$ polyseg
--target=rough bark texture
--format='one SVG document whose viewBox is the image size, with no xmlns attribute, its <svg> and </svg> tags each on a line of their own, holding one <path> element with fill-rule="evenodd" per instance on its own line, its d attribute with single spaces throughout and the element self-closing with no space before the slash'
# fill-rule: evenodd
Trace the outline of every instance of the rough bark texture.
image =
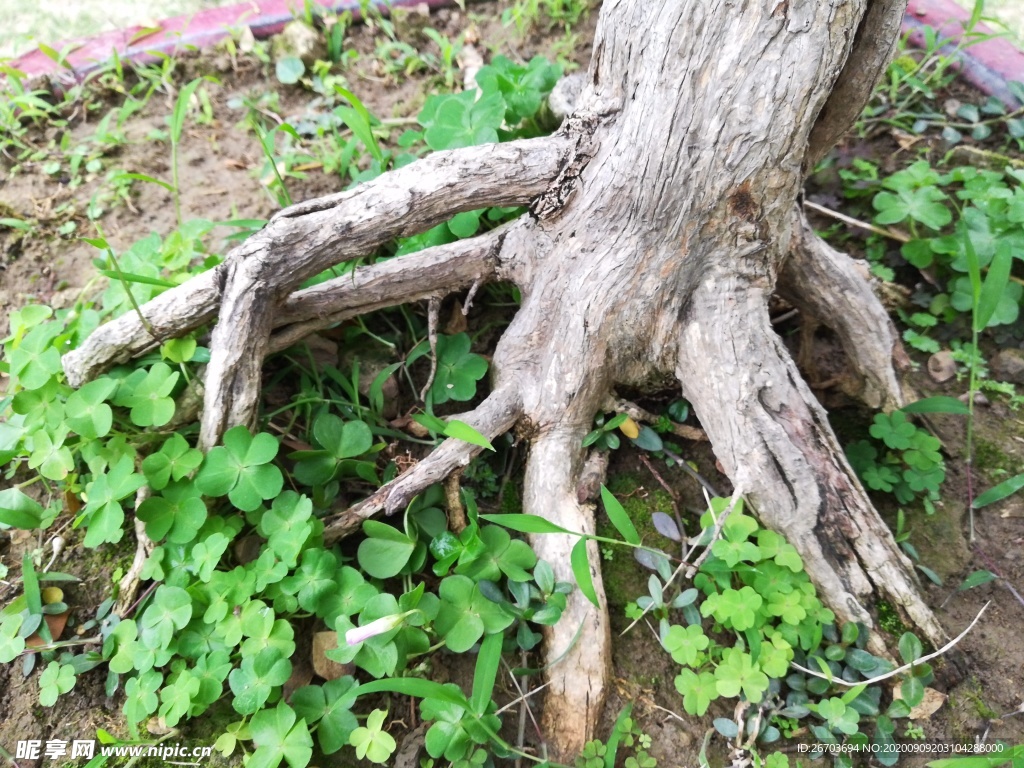
<svg viewBox="0 0 1024 768">
<path fill-rule="evenodd" d="M 284 210 L 212 275 L 160 297 L 142 309 L 161 333 L 179 333 L 210 321 L 220 301 L 220 320 L 213 335 L 203 422 L 203 445 L 213 445 L 226 427 L 255 419 L 262 356 L 311 328 L 361 310 L 429 295 L 499 274 L 520 286 L 523 304 L 494 351 L 492 394 L 478 409 L 461 417 L 489 437 L 513 428 L 530 444 L 523 509 L 572 530 L 593 531 L 595 510 L 577 499 L 583 438 L 595 413 L 619 385 L 639 386 L 674 376 L 692 403 L 728 475 L 748 493 L 763 522 L 786 535 L 837 615 L 871 624 L 870 596 L 883 593 L 937 645 L 945 635 L 918 594 L 915 576 L 849 468 L 823 411 L 770 326 L 765 305 L 777 284 L 793 302 L 832 325 L 847 349 L 865 402 L 890 409 L 902 401 L 892 362 L 902 355 L 888 317 L 855 266 L 815 237 L 796 206 L 805 173 L 857 115 L 893 47 L 902 0 L 725 0 L 721 2 L 605 0 L 591 65 L 574 111 L 555 137 L 498 149 L 474 148 L 429 158 L 350 192 Z M 544 723 L 556 755 L 570 758 L 594 732 L 605 696 L 610 643 L 606 608 L 594 609 L 575 592 L 563 619 L 547 636 L 548 659 L 563 658 L 552 670 Z M 330 265 L 365 253 L 390 238 L 426 228 L 463 209 L 533 201 L 529 215 L 487 239 L 359 270 L 351 280 L 368 294 L 338 284 L 287 297 L 300 280 Z M 341 538 L 370 514 L 400 510 L 412 495 L 468 462 L 477 448 L 450 439 L 416 467 L 366 500 L 327 519 L 327 540 Z M 76 384 L 154 343 L 131 313 L 98 331 L 75 357 L 67 360 L 69 378 Z M 561 579 L 571 579 L 568 537 L 538 536 L 533 543 Z M 599 560 L 591 548 L 592 571 L 600 586 Z M 198 298 L 190 310 L 180 304 L 192 292 Z"/>
</svg>

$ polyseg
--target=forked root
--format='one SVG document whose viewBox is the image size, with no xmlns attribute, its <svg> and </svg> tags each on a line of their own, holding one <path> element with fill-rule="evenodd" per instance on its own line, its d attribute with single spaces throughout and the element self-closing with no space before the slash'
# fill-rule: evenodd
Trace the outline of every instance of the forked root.
<svg viewBox="0 0 1024 768">
<path fill-rule="evenodd" d="M 471 459 L 482 451 L 482 447 L 454 438 L 449 438 L 415 466 L 356 505 L 325 518 L 324 541 L 329 546 L 357 530 L 365 520 L 382 511 L 390 515 L 405 508 L 414 497 L 430 486 L 443 480 L 452 472 L 467 465 Z M 463 421 L 491 440 L 511 429 L 522 413 L 522 406 L 515 386 L 505 385 L 495 390 L 474 411 L 452 417 Z"/>
<path fill-rule="evenodd" d="M 839 339 L 857 378 L 845 390 L 871 407 L 887 410 L 900 407 L 904 399 L 896 373 L 910 367 L 892 320 L 852 258 L 834 249 L 814 232 L 803 213 L 798 211 L 795 216 L 789 253 L 779 277 L 776 291 L 785 299 L 832 329 Z"/>
<path fill-rule="evenodd" d="M 248 261 L 252 285 L 238 283 L 238 290 L 259 290 L 260 301 L 275 307 L 302 281 L 338 263 L 362 257 L 394 239 L 422 232 L 464 211 L 486 207 L 525 205 L 542 193 L 558 175 L 573 149 L 573 142 L 562 135 L 436 153 L 349 190 L 282 210 L 258 233 L 230 252 L 224 264 L 154 298 L 141 308 L 141 313 L 129 312 L 98 328 L 79 347 L 64 356 L 63 362 L 69 385 L 78 387 L 113 366 L 140 355 L 165 340 L 181 336 L 211 321 L 216 315 L 232 265 Z M 222 316 L 225 325 L 233 329 L 238 318 Z"/>
<path fill-rule="evenodd" d="M 771 327 L 766 308 L 766 291 L 727 276 L 717 280 L 712 277 L 696 289 L 690 311 L 682 326 L 678 375 L 685 395 L 692 403 L 728 476 L 748 490 L 762 523 L 784 535 L 802 556 L 805 570 L 841 621 L 873 623 L 866 607 L 875 591 L 887 598 L 938 647 L 947 637 L 920 595 L 918 582 L 909 561 L 897 548 L 888 529 L 874 509 L 848 463 L 822 409 Z"/>
</svg>

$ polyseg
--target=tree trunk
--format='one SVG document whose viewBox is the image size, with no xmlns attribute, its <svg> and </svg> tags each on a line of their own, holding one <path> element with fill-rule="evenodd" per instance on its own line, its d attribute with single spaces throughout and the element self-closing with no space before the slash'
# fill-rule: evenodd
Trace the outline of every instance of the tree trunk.
<svg viewBox="0 0 1024 768">
<path fill-rule="evenodd" d="M 424 295 L 420 279 L 386 281 L 357 270 L 374 290 L 361 304 L 350 279 L 319 287 L 316 312 L 305 312 L 299 294 L 288 297 L 300 279 L 334 262 L 355 257 L 395 234 L 423 229 L 462 209 L 532 201 L 529 215 L 486 238 L 409 257 L 408 269 L 450 270 L 449 289 L 498 275 L 521 287 L 523 304 L 494 351 L 492 396 L 464 419 L 491 438 L 514 426 L 532 445 L 525 478 L 524 509 L 572 530 L 593 531 L 593 509 L 576 498 L 584 436 L 595 413 L 617 386 L 641 387 L 674 376 L 695 409 L 729 478 L 747 494 L 763 523 L 787 536 L 839 619 L 871 622 L 871 596 L 884 595 L 936 645 L 945 634 L 919 596 L 916 578 L 848 465 L 821 408 L 768 323 L 767 300 L 777 286 L 796 304 L 833 326 L 846 348 L 866 403 L 891 409 L 902 401 L 892 362 L 902 354 L 887 315 L 849 259 L 818 240 L 800 214 L 798 200 L 805 174 L 858 115 L 891 52 L 906 0 L 605 0 L 589 72 L 575 110 L 555 137 L 518 143 L 493 155 L 494 183 L 481 179 L 480 147 L 429 158 L 350 192 L 281 212 L 259 236 L 231 254 L 215 278 L 199 277 L 201 308 L 183 311 L 167 293 L 142 310 L 168 335 L 207 322 L 219 299 L 221 316 L 212 343 L 202 441 L 211 446 L 228 426 L 254 420 L 260 361 L 277 337 L 290 338 L 363 308 L 396 304 Z M 576 592 L 563 619 L 546 637 L 550 660 L 564 654 L 545 699 L 547 735 L 561 756 L 571 756 L 591 737 L 604 701 L 610 650 L 606 608 L 594 609 Z M 365 501 L 327 520 L 328 542 L 353 530 L 365 516 L 402 509 L 412 495 L 469 460 L 478 448 L 450 439 L 428 458 Z M 102 329 L 69 360 L 69 377 L 79 382 L 149 344 L 133 313 Z M 561 579 L 571 580 L 568 537 L 537 536 L 533 543 Z M 598 588 L 601 574 L 595 548 L 590 559 Z M 408 182 L 431 189 L 401 196 Z M 386 220 L 383 235 L 369 225 Z"/>
</svg>

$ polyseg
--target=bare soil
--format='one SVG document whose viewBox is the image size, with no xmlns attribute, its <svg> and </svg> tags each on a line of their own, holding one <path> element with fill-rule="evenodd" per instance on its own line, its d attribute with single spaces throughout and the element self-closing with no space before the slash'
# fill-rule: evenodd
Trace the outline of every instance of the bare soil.
<svg viewBox="0 0 1024 768">
<path fill-rule="evenodd" d="M 949 472 L 935 516 L 907 509 L 911 539 L 925 564 L 945 579 L 943 588 L 924 582 L 927 598 L 951 636 L 960 633 L 988 600 L 992 603 L 978 627 L 960 644 L 969 664 L 966 676 L 953 686 L 939 661 L 936 688 L 949 696 L 945 705 L 922 725 L 928 739 L 965 743 L 981 737 L 1024 744 L 1024 715 L 1012 716 L 1024 703 L 1024 601 L 1024 501 L 1016 497 L 976 513 L 977 542 L 965 541 L 967 495 L 962 422 L 937 419 L 934 424 L 945 446 Z M 26 233 L 0 228 L 0 306 L 13 308 L 34 300 L 67 307 L 82 289 L 97 290 L 92 263 L 98 251 L 76 238 L 96 235 L 84 211 L 107 169 L 115 167 L 161 178 L 170 177 L 168 145 L 145 139 L 152 129 L 164 129 L 172 99 L 158 93 L 127 127 L 129 141 L 104 157 L 104 171 L 76 185 L 43 172 L 43 161 L 4 166 L 0 178 L 0 215 L 36 220 L 38 227 Z M 188 124 L 183 144 L 183 215 L 219 221 L 268 217 L 276 206 L 255 176 L 264 159 L 254 135 L 232 128 L 245 114 L 228 106 L 233 97 L 278 91 L 282 117 L 302 112 L 312 95 L 299 88 L 278 85 L 272 69 L 248 57 L 233 65 L 226 55 L 213 52 L 180 60 L 177 73 L 180 83 L 198 74 L 213 74 L 220 82 L 209 87 L 214 119 L 209 125 Z M 615 689 L 606 707 L 605 726 L 610 728 L 622 706 L 631 702 L 641 727 L 653 737 L 652 753 L 663 766 L 695 766 L 704 735 L 714 717 L 732 717 L 731 707 L 718 704 L 701 720 L 685 717 L 672 681 L 678 670 L 647 627 L 641 625 L 615 642 Z M 17 739 L 90 739 L 98 727 L 124 736 L 120 693 L 107 697 L 101 670 L 80 676 L 77 686 L 51 709 L 39 706 L 37 672 L 25 678 L 19 664 L 0 666 L 0 745 L 13 754 Z M 72 628 L 88 620 L 109 592 L 112 574 L 131 560 L 133 541 L 95 551 L 83 549 L 69 513 L 57 522 L 69 544 L 55 568 L 81 575 L 83 583 L 66 588 Z M 998 402 L 977 410 L 975 487 L 988 487 L 1024 466 L 1024 416 Z M 102 230 L 116 251 L 153 232 L 167 233 L 177 226 L 170 193 L 153 184 L 137 183 L 132 194 L 132 209 L 119 205 L 101 219 Z M 378 117 L 414 116 L 436 82 L 430 74 L 393 80 L 371 69 L 366 55 L 350 77 L 351 88 Z M 536 35 L 520 42 L 498 23 L 503 2 L 472 5 L 471 19 L 454 9 L 436 14 L 431 24 L 452 37 L 472 23 L 478 28 L 482 50 L 525 60 L 537 52 L 549 52 L 557 37 Z M 626 555 L 614 553 L 605 576 L 616 634 L 628 625 L 621 612 L 626 602 L 646 592 L 647 574 Z M 614 456 L 610 478 L 625 478 L 647 514 L 662 508 L 666 494 L 634 450 L 624 449 Z M 843 442 L 862 438 L 871 415 L 830 390 L 821 392 Z M 340 190 L 348 181 L 312 168 L 304 179 L 287 180 L 293 199 L 304 200 Z M 43 545 L 37 537 L 0 534 L 0 558 L 16 577 L 22 553 Z M 699 488 L 690 477 L 661 463 L 657 471 L 691 508 L 702 506 Z M 920 359 L 912 381 L 921 394 L 963 394 L 966 381 L 935 385 Z M 692 443 L 685 448 L 705 476 L 729 490 L 706 444 Z M 216 712 L 178 737 L 182 743 L 211 744 L 223 719 Z M 843 362 L 828 334 L 821 333 L 815 350 L 818 373 L 839 370 Z M 979 568 L 994 571 L 1002 580 L 962 593 L 955 590 L 966 575 Z M 70 130 L 71 146 L 92 134 L 104 110 L 80 118 Z M 586 65 L 594 15 L 578 32 L 575 62 Z M 375 43 L 370 30 L 359 26 L 350 32 L 350 46 L 371 54 Z M 796 348 L 799 319 L 778 327 Z M 890 522 L 897 512 L 889 498 L 875 499 Z M 888 153 L 888 137 L 881 136 L 873 150 L 858 146 L 856 151 Z M 72 235 L 58 235 L 60 226 L 73 220 L 78 228 Z M 44 129 L 34 139 L 42 146 L 55 135 Z M 924 765 L 923 758 L 907 757 L 900 765 Z M 0 586 L 0 600 L 10 600 L 15 593 Z M 647 519 L 637 524 L 651 536 Z M 1 318 L 0 335 L 6 332 L 7 318 Z"/>
</svg>

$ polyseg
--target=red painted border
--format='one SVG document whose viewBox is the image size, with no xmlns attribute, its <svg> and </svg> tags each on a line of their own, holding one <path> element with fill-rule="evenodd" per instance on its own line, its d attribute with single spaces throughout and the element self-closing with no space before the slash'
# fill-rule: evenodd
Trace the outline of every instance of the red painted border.
<svg viewBox="0 0 1024 768">
<path fill-rule="evenodd" d="M 246 3 L 201 11 L 194 14 L 166 19 L 154 30 L 136 26 L 91 37 L 64 42 L 53 46 L 57 51 L 70 50 L 66 58 L 70 68 L 62 67 L 37 49 L 7 63 L 30 79 L 45 77 L 64 79 L 80 78 L 109 59 L 115 49 L 121 58 L 141 62 L 154 60 L 162 54 L 171 55 L 186 49 L 208 46 L 226 37 L 232 30 L 247 24 L 258 38 L 276 34 L 302 7 L 300 0 L 251 0 Z M 1011 107 L 1021 106 L 1006 87 L 1009 81 L 1024 82 L 1024 53 L 1006 38 L 996 38 L 972 45 L 957 53 L 962 74 L 966 80 L 986 94 L 995 96 Z M 944 38 L 959 40 L 970 13 L 950 0 L 910 0 L 903 26 L 913 44 L 920 46 L 923 42 L 922 27 L 929 26 L 937 29 Z M 349 10 L 358 18 L 360 5 L 359 0 L 313 0 L 318 6 L 334 12 Z M 393 0 L 392 6 L 417 5 L 423 0 Z M 434 8 L 453 4 L 452 0 L 426 0 Z M 372 1 L 386 11 L 384 0 Z M 978 31 L 992 31 L 982 24 Z"/>
<path fill-rule="evenodd" d="M 1006 83 L 1015 81 L 1024 83 L 1024 52 L 1004 36 L 967 46 L 957 53 L 961 66 L 961 76 L 984 93 L 996 97 L 1012 108 L 1022 106 L 1008 89 Z M 937 30 L 942 38 L 958 41 L 962 38 L 965 24 L 970 18 L 970 12 L 950 0 L 909 0 L 908 9 L 903 25 L 905 31 L 910 33 L 910 44 L 923 46 L 922 27 L 929 26 Z M 975 31 L 983 33 L 992 33 L 993 29 L 981 23 Z"/>
<path fill-rule="evenodd" d="M 58 51 L 70 51 L 65 58 L 69 67 L 63 67 L 38 49 L 6 63 L 30 79 L 49 77 L 60 79 L 80 78 L 109 60 L 115 50 L 122 59 L 138 62 L 146 62 L 194 48 L 209 46 L 227 37 L 233 29 L 249 26 L 256 37 L 263 38 L 280 32 L 286 23 L 302 13 L 303 0 L 252 0 L 240 4 L 204 10 L 163 20 L 154 28 L 134 26 L 89 37 L 65 41 L 51 46 Z M 327 12 L 351 11 L 356 20 L 360 17 L 360 0 L 311 0 Z M 418 5 L 424 0 L 391 0 L 390 6 Z M 428 5 L 435 7 L 452 5 L 448 0 L 428 0 Z M 373 0 L 383 13 L 388 10 L 383 0 Z"/>
</svg>

